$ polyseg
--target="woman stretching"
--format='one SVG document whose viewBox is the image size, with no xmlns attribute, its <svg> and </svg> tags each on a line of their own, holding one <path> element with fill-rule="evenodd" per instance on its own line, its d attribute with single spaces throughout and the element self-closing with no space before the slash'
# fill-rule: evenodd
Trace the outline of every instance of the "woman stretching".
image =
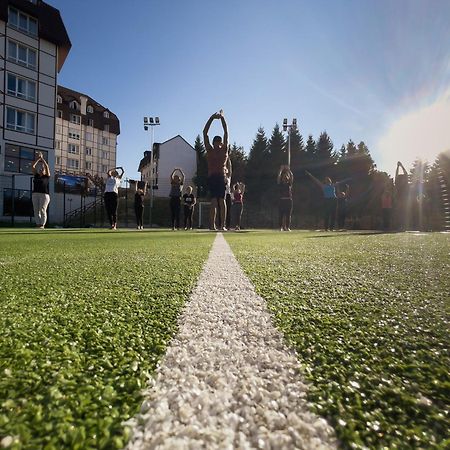
<svg viewBox="0 0 450 450">
<path fill-rule="evenodd" d="M 183 171 L 179 168 L 175 168 L 172 173 L 170 177 L 171 189 L 169 194 L 170 200 L 171 220 L 172 230 L 179 230 L 180 215 L 181 203 L 181 198 L 183 187 L 185 177 Z"/>
<path fill-rule="evenodd" d="M 192 186 L 188 186 L 186 192 L 183 196 L 184 214 L 184 229 L 187 230 L 189 229 L 192 230 L 194 207 L 196 203 L 196 198 L 194 194 L 193 195 L 193 190 Z"/>
<path fill-rule="evenodd" d="M 243 197 L 245 190 L 245 185 L 239 182 L 234 185 L 233 189 L 232 198 L 232 210 L 233 222 L 235 225 L 235 230 L 239 232 L 241 225 L 241 219 L 243 208 Z"/>
<path fill-rule="evenodd" d="M 33 180 L 33 185 L 32 200 L 36 225 L 39 228 L 44 229 L 47 219 L 47 209 L 50 202 L 49 188 L 50 170 L 48 164 L 43 158 L 43 154 L 39 151 L 38 157 L 31 167 L 34 175 Z"/>
<path fill-rule="evenodd" d="M 117 167 L 113 169 L 110 169 L 107 173 L 107 179 L 105 185 L 104 198 L 105 206 L 111 229 L 116 231 L 117 227 L 117 220 L 118 198 L 118 189 L 125 170 L 121 167 Z M 119 175 L 119 169 L 121 173 Z"/>
<path fill-rule="evenodd" d="M 280 202 L 279 203 L 279 221 L 280 231 L 291 231 L 290 228 L 291 218 L 293 206 L 292 193 L 293 178 L 293 174 L 290 169 L 288 165 L 281 165 L 278 175 L 277 180 L 279 187 Z"/>
<path fill-rule="evenodd" d="M 305 171 L 308 176 L 320 187 L 323 193 L 324 203 L 324 227 L 325 231 L 332 231 L 334 227 L 336 212 L 337 203 L 336 186 L 340 183 L 332 183 L 332 180 L 326 176 L 323 183 L 307 171 Z"/>
</svg>

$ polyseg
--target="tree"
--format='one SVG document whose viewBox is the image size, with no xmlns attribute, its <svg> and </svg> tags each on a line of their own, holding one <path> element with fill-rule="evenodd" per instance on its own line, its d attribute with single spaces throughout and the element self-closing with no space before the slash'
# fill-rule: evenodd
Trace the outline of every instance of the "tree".
<svg viewBox="0 0 450 450">
<path fill-rule="evenodd" d="M 238 146 L 234 142 L 230 150 L 230 157 L 232 165 L 232 184 L 236 182 L 245 182 L 245 175 L 247 162 L 247 158 L 245 154 L 242 146 Z"/>
<path fill-rule="evenodd" d="M 334 167 L 333 167 L 337 160 L 335 153 L 333 150 L 334 146 L 331 140 L 325 130 L 320 135 L 316 145 L 315 163 L 320 175 L 319 178 L 323 178 L 327 176 L 333 177 L 334 173 Z"/>
<path fill-rule="evenodd" d="M 276 179 L 278 171 L 280 166 L 287 164 L 287 149 L 285 140 L 280 128 L 278 124 L 276 124 L 272 132 L 272 134 L 268 144 L 271 177 L 272 179 Z"/>
<path fill-rule="evenodd" d="M 305 168 L 307 164 L 307 156 L 305 151 L 304 146 L 303 138 L 299 131 L 297 127 L 292 127 L 290 131 L 290 139 L 291 161 L 291 169 L 294 175 L 294 177 L 298 177 Z"/>
<path fill-rule="evenodd" d="M 267 180 L 267 167 L 269 154 L 268 151 L 268 144 L 264 129 L 263 127 L 259 127 L 257 133 L 250 150 L 246 168 L 246 172 L 245 176 L 246 182 L 246 194 L 250 200 L 257 201 L 258 202 L 265 189 L 268 185 Z"/>
<path fill-rule="evenodd" d="M 197 165 L 197 169 L 196 174 L 193 180 L 197 187 L 197 196 L 199 197 L 206 196 L 208 187 L 207 188 L 208 169 L 207 164 L 206 151 L 203 143 L 199 135 L 197 135 L 194 146 L 194 150 L 196 151 Z"/>
</svg>

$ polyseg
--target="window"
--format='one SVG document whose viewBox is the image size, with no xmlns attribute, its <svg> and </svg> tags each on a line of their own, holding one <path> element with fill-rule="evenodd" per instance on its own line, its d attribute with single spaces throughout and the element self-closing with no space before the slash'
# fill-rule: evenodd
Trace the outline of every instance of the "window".
<svg viewBox="0 0 450 450">
<path fill-rule="evenodd" d="M 93 127 L 94 125 L 94 120 L 92 119 L 88 119 L 88 126 L 89 126 Z"/>
<path fill-rule="evenodd" d="M 55 140 L 55 149 L 60 150 L 61 150 L 61 141 L 57 140 Z"/>
<path fill-rule="evenodd" d="M 105 124 L 104 127 L 104 131 L 109 132 L 110 130 L 109 124 Z"/>
<path fill-rule="evenodd" d="M 103 117 L 107 118 L 111 117 L 109 115 L 109 112 L 108 111 L 104 111 L 103 113 Z"/>
<path fill-rule="evenodd" d="M 93 141 L 93 134 L 89 132 L 85 132 L 85 140 L 88 141 Z"/>
<path fill-rule="evenodd" d="M 68 146 L 68 152 L 72 154 L 79 154 L 79 145 L 77 144 L 73 144 L 69 143 Z"/>
<path fill-rule="evenodd" d="M 104 145 L 108 145 L 109 141 L 108 138 L 104 137 L 102 137 L 102 144 Z"/>
<path fill-rule="evenodd" d="M 22 78 L 8 72 L 7 77 L 7 93 L 15 96 L 19 98 L 26 99 L 34 102 L 36 99 L 36 82 Z"/>
<path fill-rule="evenodd" d="M 3 216 L 12 216 L 13 210 L 12 205 L 13 195 L 14 197 L 14 216 L 31 217 L 33 214 L 33 207 L 31 197 L 31 191 L 29 190 L 16 189 L 14 190 L 7 188 L 3 188 Z"/>
<path fill-rule="evenodd" d="M 88 147 L 86 147 L 86 155 L 88 156 L 92 156 L 92 148 Z"/>
<path fill-rule="evenodd" d="M 108 152 L 106 151 L 102 151 L 102 158 L 104 159 L 108 159 Z"/>
<path fill-rule="evenodd" d="M 58 110 L 57 113 L 57 117 L 62 119 L 63 115 L 63 114 L 61 110 Z"/>
<path fill-rule="evenodd" d="M 74 169 L 78 169 L 79 167 L 79 161 L 74 159 L 70 159 L 69 157 L 67 166 L 70 168 Z"/>
<path fill-rule="evenodd" d="M 61 134 L 62 130 L 62 127 L 60 125 L 56 125 L 56 129 L 55 130 L 57 134 Z"/>
<path fill-rule="evenodd" d="M 62 104 L 62 98 L 59 94 L 57 97 L 57 102 L 58 104 Z"/>
<path fill-rule="evenodd" d="M 78 131 L 77 130 L 69 129 L 68 136 L 68 137 L 73 139 L 80 140 L 80 135 Z"/>
<path fill-rule="evenodd" d="M 79 107 L 78 103 L 74 100 L 75 101 L 70 102 L 70 109 L 77 110 L 79 109 Z"/>
<path fill-rule="evenodd" d="M 70 122 L 76 124 L 80 124 L 81 122 L 81 116 L 76 115 L 72 114 L 70 116 Z"/>
<path fill-rule="evenodd" d="M 22 147 L 16 145 L 6 144 L 5 149 L 5 159 L 4 170 L 10 172 L 23 173 L 28 174 L 32 174 L 32 163 L 36 160 L 38 151 L 42 151 L 45 160 L 48 160 L 48 151 L 36 150 L 30 148 Z"/>
<path fill-rule="evenodd" d="M 92 163 L 88 161 L 84 164 L 86 164 L 86 169 L 91 170 L 92 168 Z"/>
<path fill-rule="evenodd" d="M 106 165 L 102 165 L 101 168 L 102 168 L 101 172 L 104 173 L 108 171 L 108 166 Z"/>
<path fill-rule="evenodd" d="M 29 34 L 33 36 L 37 36 L 38 32 L 38 24 L 37 20 L 30 16 L 12 7 L 9 7 L 8 16 L 8 25 L 22 32 Z"/>
<path fill-rule="evenodd" d="M 93 107 L 90 105 L 88 105 L 87 108 L 87 112 L 89 113 L 93 113 L 94 111 Z"/>
<path fill-rule="evenodd" d="M 23 65 L 32 69 L 36 69 L 37 65 L 36 62 L 37 60 L 36 51 L 23 45 L 22 45 L 8 39 L 8 60 Z"/>
<path fill-rule="evenodd" d="M 57 165 L 61 165 L 61 158 L 60 156 L 56 156 L 55 160 L 55 164 Z"/>
<path fill-rule="evenodd" d="M 22 132 L 33 134 L 35 133 L 35 115 L 31 113 L 19 110 L 14 109 L 10 107 L 7 107 L 7 122 L 6 127 L 9 129 Z"/>
</svg>

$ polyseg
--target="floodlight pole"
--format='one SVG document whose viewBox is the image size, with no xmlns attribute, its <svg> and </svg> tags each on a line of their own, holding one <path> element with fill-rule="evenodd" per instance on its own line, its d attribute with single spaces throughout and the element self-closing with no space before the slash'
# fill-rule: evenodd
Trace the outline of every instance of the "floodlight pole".
<svg viewBox="0 0 450 450">
<path fill-rule="evenodd" d="M 150 126 L 150 149 L 151 153 L 150 158 L 150 169 L 151 167 L 150 174 L 150 215 L 149 213 L 150 228 L 152 228 L 152 217 L 153 199 L 154 195 L 153 188 L 154 178 L 153 180 L 154 160 L 154 153 L 153 149 L 154 141 L 154 126 L 160 125 L 159 117 L 144 117 L 143 125 L 145 131 L 149 131 L 148 130 Z"/>
<path fill-rule="evenodd" d="M 293 117 L 292 123 L 288 125 L 288 119 L 284 117 L 283 122 L 283 131 L 287 131 L 288 135 L 288 145 L 287 160 L 287 164 L 290 168 L 290 162 L 291 156 L 290 145 L 291 139 L 290 137 L 292 128 L 296 128 L 297 126 L 297 119 Z"/>
</svg>

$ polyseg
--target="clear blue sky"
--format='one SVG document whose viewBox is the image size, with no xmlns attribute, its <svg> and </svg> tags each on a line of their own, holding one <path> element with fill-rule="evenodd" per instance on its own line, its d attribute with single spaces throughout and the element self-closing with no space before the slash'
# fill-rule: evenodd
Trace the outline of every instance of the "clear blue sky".
<svg viewBox="0 0 450 450">
<path fill-rule="evenodd" d="M 326 129 L 337 149 L 350 139 L 366 142 L 379 168 L 392 173 L 399 158 L 407 165 L 417 156 L 431 160 L 440 151 L 450 148 L 450 52 L 450 0 L 228 0 L 220 2 L 201 0 L 47 0 L 60 10 L 73 46 L 59 77 L 60 84 L 87 94 L 117 114 L 122 125 L 118 143 L 118 163 L 124 167 L 129 178 L 138 178 L 137 167 L 142 154 L 149 147 L 150 133 L 143 132 L 142 121 L 143 115 L 160 116 L 162 125 L 155 128 L 155 140 L 161 142 L 179 134 L 192 144 L 211 113 L 223 108 L 229 124 L 230 138 L 248 152 L 259 126 L 263 126 L 269 136 L 276 122 L 281 123 L 283 118 L 297 117 L 304 139 L 311 133 L 316 137 Z M 434 134 L 433 145 L 424 144 L 427 134 Z"/>
</svg>

